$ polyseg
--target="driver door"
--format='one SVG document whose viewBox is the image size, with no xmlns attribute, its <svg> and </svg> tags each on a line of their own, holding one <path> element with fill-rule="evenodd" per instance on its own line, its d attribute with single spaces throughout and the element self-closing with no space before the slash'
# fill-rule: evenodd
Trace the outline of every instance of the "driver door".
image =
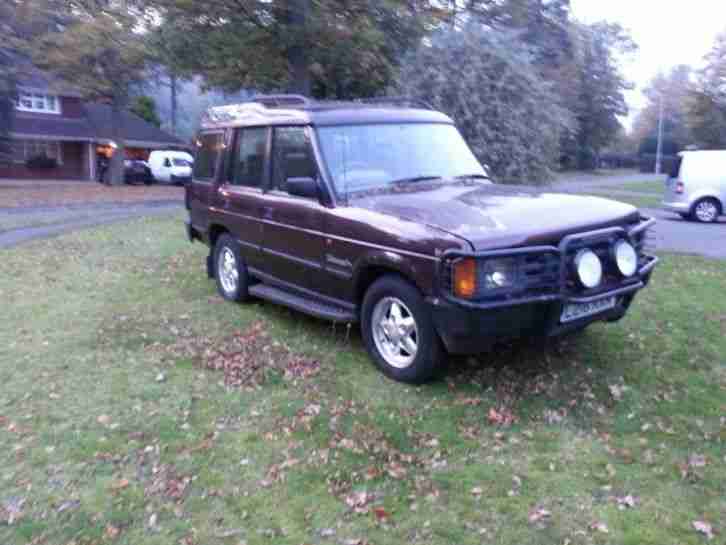
<svg viewBox="0 0 726 545">
<path fill-rule="evenodd" d="M 263 226 L 263 271 L 289 287 L 296 287 L 321 293 L 323 284 L 323 258 L 325 241 L 323 232 L 324 220 L 327 209 L 316 199 L 290 195 L 286 187 L 287 177 L 318 177 L 318 170 L 310 142 L 309 128 L 301 127 L 277 127 L 273 129 L 271 172 L 270 181 L 267 192 L 263 195 L 261 209 Z"/>
</svg>

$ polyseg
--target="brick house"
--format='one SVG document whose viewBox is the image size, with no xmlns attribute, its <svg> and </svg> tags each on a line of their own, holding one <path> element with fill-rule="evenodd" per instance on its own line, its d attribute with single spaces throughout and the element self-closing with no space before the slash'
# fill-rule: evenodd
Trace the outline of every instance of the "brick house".
<svg viewBox="0 0 726 545">
<path fill-rule="evenodd" d="M 0 164 L 0 178 L 23 178 L 96 180 L 98 155 L 114 145 L 112 137 L 111 109 L 109 105 L 84 101 L 77 92 L 51 84 L 47 77 L 38 71 L 32 71 L 19 82 L 14 114 L 10 131 L 11 145 L 10 163 Z M 132 113 L 125 110 L 122 116 L 122 129 L 126 142 L 126 157 L 146 159 L 150 151 L 156 149 L 187 149 L 185 143 L 145 121 Z M 52 168 L 33 169 L 26 164 L 29 159 L 42 155 L 55 160 L 56 166 Z"/>
</svg>

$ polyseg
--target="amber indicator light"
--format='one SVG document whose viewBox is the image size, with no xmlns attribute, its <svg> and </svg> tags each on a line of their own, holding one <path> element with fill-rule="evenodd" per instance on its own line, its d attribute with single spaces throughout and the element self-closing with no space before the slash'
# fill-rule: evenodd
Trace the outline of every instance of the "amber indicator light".
<svg viewBox="0 0 726 545">
<path fill-rule="evenodd" d="M 476 293 L 476 261 L 473 259 L 464 259 L 454 263 L 454 294 L 459 297 L 470 298 Z"/>
</svg>

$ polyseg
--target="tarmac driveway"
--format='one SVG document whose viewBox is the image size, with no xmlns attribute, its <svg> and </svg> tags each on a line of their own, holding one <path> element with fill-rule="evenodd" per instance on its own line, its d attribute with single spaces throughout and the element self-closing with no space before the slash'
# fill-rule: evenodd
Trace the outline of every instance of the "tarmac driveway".
<svg viewBox="0 0 726 545">
<path fill-rule="evenodd" d="M 47 238 L 90 227 L 129 220 L 134 218 L 174 214 L 183 210 L 183 204 L 177 200 L 160 200 L 137 203 L 93 203 L 56 206 L 0 208 L 0 248 L 7 248 L 36 239 Z"/>
<path fill-rule="evenodd" d="M 718 223 L 706 224 L 683 220 L 680 216 L 670 212 L 654 209 L 643 209 L 642 211 L 645 215 L 656 218 L 657 223 L 653 230 L 654 235 L 651 242 L 656 251 L 670 251 L 681 253 L 691 254 L 720 259 L 726 259 L 726 218 L 722 217 Z"/>
</svg>

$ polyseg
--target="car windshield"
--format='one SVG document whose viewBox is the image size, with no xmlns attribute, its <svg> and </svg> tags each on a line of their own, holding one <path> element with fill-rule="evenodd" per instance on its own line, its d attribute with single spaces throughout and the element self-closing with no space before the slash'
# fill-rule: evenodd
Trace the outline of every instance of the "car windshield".
<svg viewBox="0 0 726 545">
<path fill-rule="evenodd" d="M 459 177 L 486 178 L 486 172 L 474 156 L 454 125 L 435 123 L 400 123 L 322 127 L 318 128 L 318 139 L 337 194 L 344 195 L 386 188 L 396 183 L 414 183 L 440 179 L 449 180 Z"/>
<path fill-rule="evenodd" d="M 172 163 L 174 166 L 185 167 L 190 167 L 191 163 L 188 161 L 184 159 L 174 158 L 173 160 L 172 158 Z"/>
</svg>

